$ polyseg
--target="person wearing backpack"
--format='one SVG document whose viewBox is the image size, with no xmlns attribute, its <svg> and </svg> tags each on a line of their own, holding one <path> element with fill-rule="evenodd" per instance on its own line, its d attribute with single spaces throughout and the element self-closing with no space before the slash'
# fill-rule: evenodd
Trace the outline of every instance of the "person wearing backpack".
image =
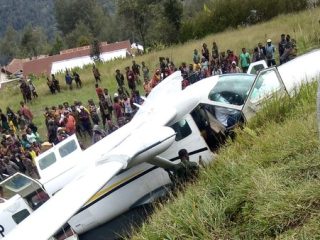
<svg viewBox="0 0 320 240">
<path fill-rule="evenodd" d="M 272 45 L 272 41 L 273 40 L 269 39 L 268 38 L 267 43 L 265 48 L 266 52 L 266 58 L 268 67 L 274 66 L 276 65 L 275 56 L 275 48 L 273 44 Z"/>
</svg>

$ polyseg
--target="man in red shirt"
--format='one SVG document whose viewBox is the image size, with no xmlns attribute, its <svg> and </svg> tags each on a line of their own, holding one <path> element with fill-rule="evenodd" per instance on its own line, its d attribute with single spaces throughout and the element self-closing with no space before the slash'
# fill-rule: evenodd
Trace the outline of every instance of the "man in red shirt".
<svg viewBox="0 0 320 240">
<path fill-rule="evenodd" d="M 70 135 L 74 134 L 76 131 L 76 121 L 74 117 L 70 114 L 69 115 L 69 111 L 65 111 L 64 113 L 66 121 L 65 128 L 67 133 Z"/>
<path fill-rule="evenodd" d="M 99 100 L 101 96 L 102 97 L 104 98 L 104 93 L 102 88 L 98 86 L 100 85 L 96 84 L 95 83 L 96 92 L 98 96 Z"/>
</svg>

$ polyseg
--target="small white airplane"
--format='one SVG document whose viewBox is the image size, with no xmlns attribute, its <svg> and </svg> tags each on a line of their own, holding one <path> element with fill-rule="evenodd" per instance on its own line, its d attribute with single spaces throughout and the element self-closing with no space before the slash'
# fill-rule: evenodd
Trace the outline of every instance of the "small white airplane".
<svg viewBox="0 0 320 240">
<path fill-rule="evenodd" d="M 164 168 L 170 168 L 179 162 L 177 154 L 180 149 L 184 148 L 188 149 L 191 161 L 198 162 L 200 156 L 206 164 L 214 159 L 214 152 L 221 143 L 232 126 L 237 122 L 244 122 L 251 118 L 261 107 L 263 102 L 275 93 L 291 95 L 297 87 L 320 76 L 320 50 L 316 50 L 299 57 L 283 65 L 260 70 L 256 75 L 248 74 L 230 74 L 210 77 L 202 80 L 182 90 L 181 85 L 182 78 L 180 72 L 175 72 L 154 88 L 131 122 L 106 137 L 84 151 L 80 149 L 76 136 L 72 136 L 40 155 L 36 162 L 41 178 L 37 181 L 19 173 L 0 183 L 3 201 L 0 205 L 0 237 L 8 240 L 27 239 L 42 240 L 50 238 L 67 222 L 76 233 L 82 233 L 106 222 L 134 207 L 150 202 L 163 193 L 164 188 L 170 184 L 170 179 Z M 254 63 L 251 67 L 260 69 L 259 63 Z"/>
</svg>

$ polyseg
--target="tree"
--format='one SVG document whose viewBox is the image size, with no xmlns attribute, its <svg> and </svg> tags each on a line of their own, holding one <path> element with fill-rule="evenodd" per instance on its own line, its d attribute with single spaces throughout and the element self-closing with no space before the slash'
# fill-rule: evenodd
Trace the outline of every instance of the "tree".
<svg viewBox="0 0 320 240">
<path fill-rule="evenodd" d="M 90 57 L 95 61 L 100 61 L 101 47 L 100 41 L 98 39 L 94 39 L 91 45 L 90 53 Z"/>
<path fill-rule="evenodd" d="M 146 38 L 154 15 L 154 11 L 152 11 L 152 6 L 158 1 L 152 0 L 119 0 L 117 7 L 118 11 L 117 13 L 120 18 L 125 24 L 126 28 L 130 29 L 132 35 L 132 39 L 136 35 L 138 35 L 139 39 L 146 50 Z M 135 41 L 138 39 L 133 39 Z"/>
<path fill-rule="evenodd" d="M 70 48 L 75 47 L 79 47 L 89 45 L 93 40 L 93 36 L 89 28 L 84 22 L 80 21 L 81 22 L 77 23 L 75 29 L 71 32 L 65 37 L 67 45 Z"/>
<path fill-rule="evenodd" d="M 0 43 L 0 65 L 4 65 L 8 63 L 10 61 L 16 56 L 18 55 L 19 51 L 19 36 L 18 34 L 12 26 L 9 26 L 3 38 Z"/>
<path fill-rule="evenodd" d="M 67 0 L 69 1 L 61 0 L 55 0 L 55 14 L 58 25 L 58 29 L 65 35 L 67 35 L 76 28 L 79 23 L 81 22 L 89 28 L 91 33 L 94 37 L 98 36 L 103 26 L 105 18 L 105 14 L 100 4 L 95 0 Z"/>
<path fill-rule="evenodd" d="M 52 55 L 59 54 L 62 49 L 64 48 L 64 44 L 62 39 L 60 35 L 56 35 L 55 40 L 50 51 L 50 55 Z"/>
<path fill-rule="evenodd" d="M 32 57 L 37 56 L 41 53 L 45 53 L 47 49 L 47 38 L 42 28 L 38 27 L 34 28 L 30 25 L 29 25 L 25 28 L 21 41 L 21 48 L 24 57 Z"/>
</svg>

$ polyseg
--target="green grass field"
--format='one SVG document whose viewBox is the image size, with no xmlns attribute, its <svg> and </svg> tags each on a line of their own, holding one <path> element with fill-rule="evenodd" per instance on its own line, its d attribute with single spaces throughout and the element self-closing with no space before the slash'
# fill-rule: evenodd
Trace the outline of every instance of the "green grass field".
<svg viewBox="0 0 320 240">
<path fill-rule="evenodd" d="M 198 182 L 188 186 L 185 190 L 163 204 L 157 204 L 157 210 L 143 226 L 135 232 L 133 239 L 273 239 L 320 239 L 320 154 L 315 111 L 316 83 L 304 87 L 296 97 L 291 99 L 287 98 L 270 102 L 262 112 L 251 121 L 243 131 L 239 131 L 235 142 L 230 142 L 220 150 L 218 156 L 212 164 L 202 171 Z M 217 41 L 220 50 L 232 49 L 238 53 L 243 46 L 251 50 L 257 43 L 270 38 L 277 42 L 281 33 L 287 33 L 297 40 L 299 51 L 301 53 L 320 46 L 320 8 L 295 14 L 280 16 L 268 22 L 246 28 L 227 31 L 223 33 L 208 36 L 200 40 L 196 40 L 142 56 L 136 57 L 137 62 L 145 61 L 152 71 L 156 68 L 159 56 L 168 56 L 178 65 L 182 62 L 191 62 L 193 49 L 198 48 L 205 42 L 211 47 L 212 41 Z M 90 98 L 97 100 L 90 66 L 79 71 L 85 86 L 80 90 L 69 91 L 63 88 L 63 93 L 52 96 L 49 92 L 44 79 L 40 79 L 35 82 L 40 96 L 30 107 L 36 117 L 35 121 L 40 127 L 41 131 L 44 135 L 44 120 L 42 115 L 44 107 L 55 105 L 67 101 L 80 100 L 85 103 Z M 125 66 L 131 65 L 131 58 L 99 65 L 98 67 L 102 75 L 102 86 L 110 89 L 113 93 L 115 89 L 114 71 L 118 68 L 123 70 Z M 10 84 L 1 90 L 0 106 L 3 110 L 8 105 L 16 109 L 21 98 L 19 90 L 14 84 Z M 62 86 L 64 86 L 63 76 L 58 76 Z"/>
</svg>

